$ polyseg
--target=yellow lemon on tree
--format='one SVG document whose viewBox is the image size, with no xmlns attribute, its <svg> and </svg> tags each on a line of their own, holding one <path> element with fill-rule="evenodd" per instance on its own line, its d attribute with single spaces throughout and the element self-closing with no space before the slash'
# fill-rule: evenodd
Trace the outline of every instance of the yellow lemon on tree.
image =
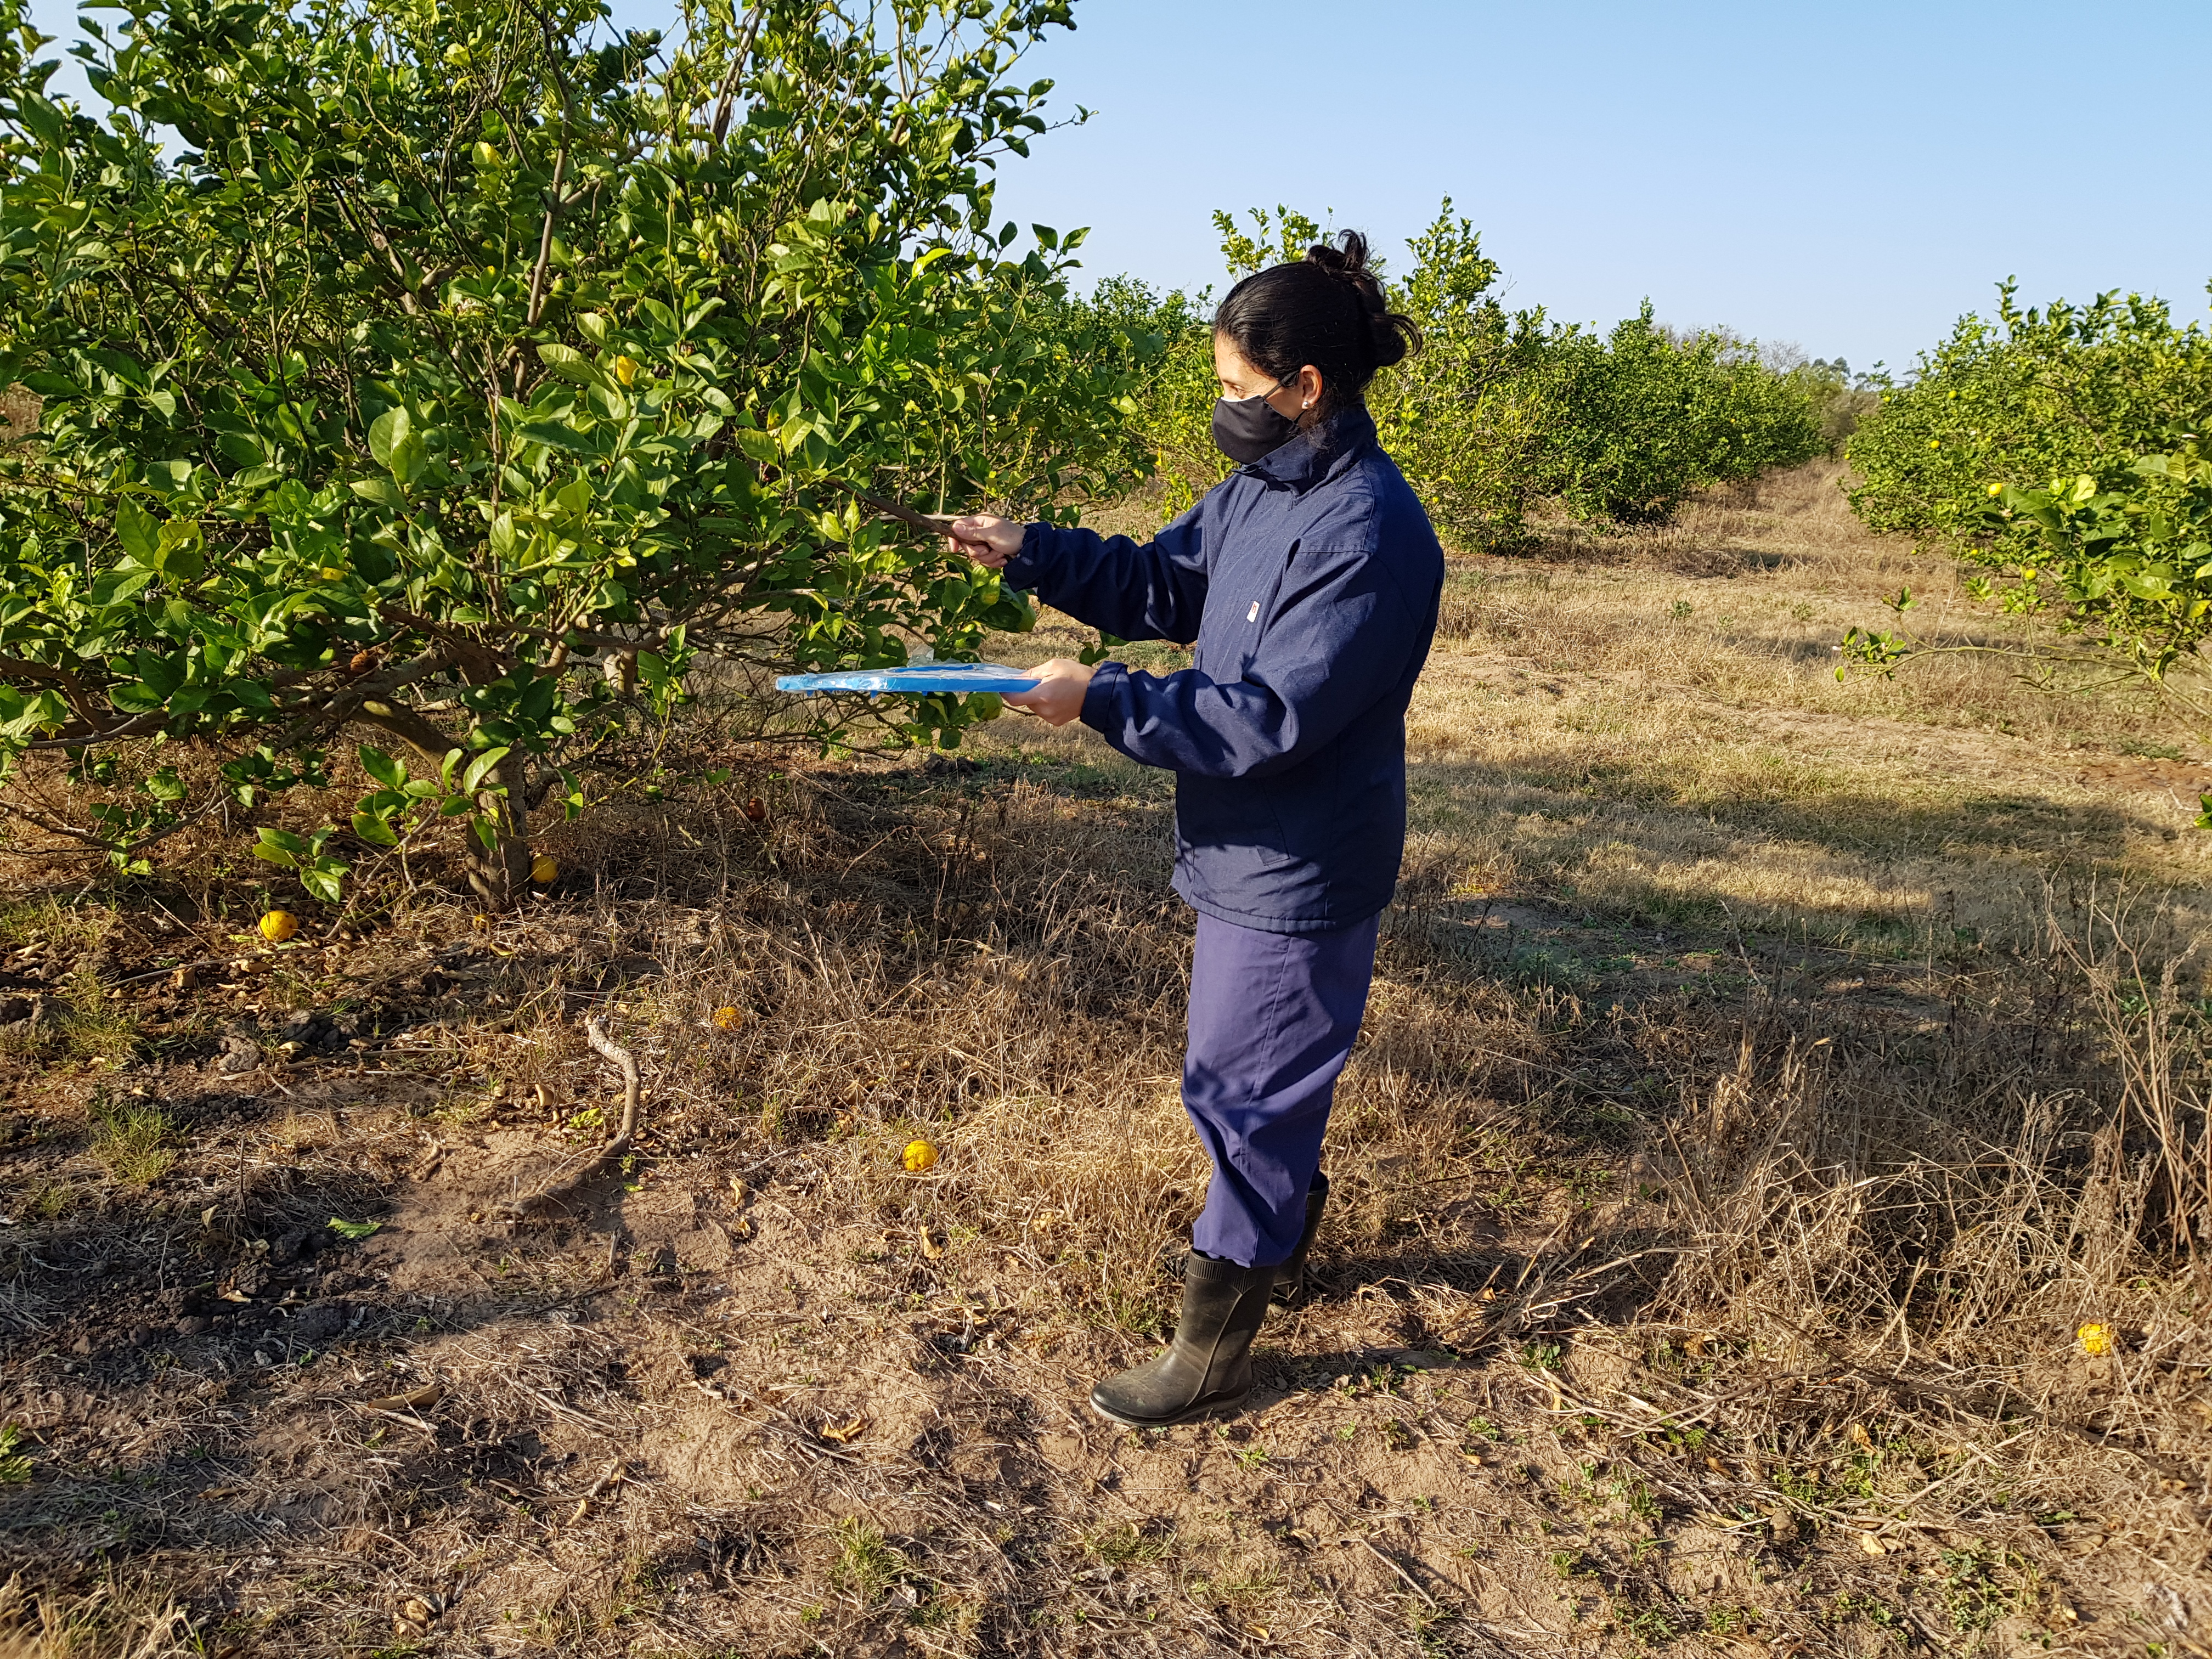
<svg viewBox="0 0 2212 1659">
<path fill-rule="evenodd" d="M 2002 485 L 1997 483 L 1990 483 L 1986 487 L 1986 495 L 1994 497 L 2002 494 Z"/>
<path fill-rule="evenodd" d="M 915 1139 L 907 1144 L 902 1153 L 903 1166 L 908 1172 L 918 1173 L 926 1171 L 936 1164 L 939 1156 L 938 1149 L 927 1140 Z"/>
<path fill-rule="evenodd" d="M 281 909 L 272 909 L 263 915 L 258 923 L 259 931 L 266 939 L 272 943 L 282 943 L 292 938 L 298 931 L 297 919 L 289 912 Z"/>
<path fill-rule="evenodd" d="M 552 883 L 559 875 L 559 867 L 556 860 L 548 854 L 540 854 L 532 858 L 531 868 L 531 879 L 535 883 L 542 884 Z"/>
<path fill-rule="evenodd" d="M 631 386 L 635 381 L 639 365 L 626 355 L 617 356 L 612 366 L 618 380 L 625 386 Z"/>
<path fill-rule="evenodd" d="M 2077 1331 L 2077 1340 L 2084 1353 L 2093 1357 L 2106 1355 L 2112 1352 L 2115 1346 L 2114 1333 L 2111 1326 L 2100 1322 L 2087 1322 L 2081 1325 Z"/>
<path fill-rule="evenodd" d="M 742 1023 L 743 1014 L 736 1006 L 725 1006 L 716 1009 L 712 1017 L 712 1022 L 716 1028 L 724 1031 L 734 1030 Z"/>
</svg>

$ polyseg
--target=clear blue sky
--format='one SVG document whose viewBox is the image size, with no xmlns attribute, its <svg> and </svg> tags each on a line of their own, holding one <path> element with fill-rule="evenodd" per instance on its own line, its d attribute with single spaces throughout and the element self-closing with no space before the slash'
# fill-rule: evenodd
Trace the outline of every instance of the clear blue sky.
<svg viewBox="0 0 2212 1659">
<path fill-rule="evenodd" d="M 2045 0 L 1862 0 L 1850 7 L 1729 0 L 1076 0 L 1078 26 L 1035 53 L 1030 72 L 1056 80 L 1055 105 L 1097 111 L 1087 127 L 1051 134 L 1003 173 L 1001 208 L 1018 220 L 1093 228 L 1084 257 L 1091 275 L 1124 270 L 1163 285 L 1202 286 L 1221 275 L 1209 211 L 1285 203 L 1366 229 L 1389 254 L 1450 194 L 1504 267 L 1508 299 L 1571 320 L 1613 320 L 1650 295 L 1664 321 L 1722 325 L 1865 368 L 1878 357 L 1901 369 L 1966 309 L 1988 309 L 1997 279 L 2015 273 L 2033 301 L 2113 288 L 2164 295 L 2184 319 L 2204 317 L 2212 262 L 2212 197 L 2202 137 L 2212 4 L 2152 0 L 2124 8 Z M 623 24 L 664 25 L 674 10 L 665 0 L 613 0 Z M 40 0 L 44 27 L 67 34 L 68 0 Z"/>
</svg>

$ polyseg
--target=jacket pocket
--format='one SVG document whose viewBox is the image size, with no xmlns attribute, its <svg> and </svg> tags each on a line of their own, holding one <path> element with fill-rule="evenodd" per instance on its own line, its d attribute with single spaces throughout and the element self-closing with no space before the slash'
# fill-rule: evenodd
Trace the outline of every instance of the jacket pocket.
<svg viewBox="0 0 2212 1659">
<path fill-rule="evenodd" d="M 1208 865 L 1231 875 L 1278 869 L 1296 861 L 1275 781 L 1267 778 L 1227 780 L 1183 775 L 1178 781 L 1177 838 L 1191 853 L 1202 854 Z"/>
</svg>

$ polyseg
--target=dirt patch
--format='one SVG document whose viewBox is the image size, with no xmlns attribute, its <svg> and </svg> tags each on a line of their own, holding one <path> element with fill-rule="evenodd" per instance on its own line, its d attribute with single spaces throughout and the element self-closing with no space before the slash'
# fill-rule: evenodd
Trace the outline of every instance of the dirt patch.
<svg viewBox="0 0 2212 1659">
<path fill-rule="evenodd" d="M 2151 1389 L 2194 1339 L 2146 1322 L 2127 1352 L 2023 1419 L 1963 1373 L 1883 1370 L 1836 1339 L 1643 1316 L 1680 1251 L 1686 1174 L 1638 1128 L 1661 1101 L 1820 1054 L 1947 1040 L 1959 1006 L 1908 970 L 1768 939 L 1667 939 L 1528 894 L 1474 910 L 1415 886 L 1391 924 L 1371 1033 L 1347 1079 L 1318 1296 L 1264 1332 L 1255 1408 L 1235 1420 L 1133 1434 L 1088 1413 L 1089 1382 L 1150 1352 L 1172 1301 L 1161 1266 L 1202 1184 L 1171 1099 L 1176 933 L 1103 895 L 1054 908 L 1066 866 L 1018 851 L 1044 830 L 1091 836 L 1090 868 L 1120 872 L 1158 858 L 1152 806 L 1094 793 L 1055 794 L 993 762 L 937 798 L 836 777 L 757 881 L 815 869 L 805 908 L 786 912 L 765 887 L 710 914 L 660 897 L 475 925 L 438 911 L 331 964 L 324 1000 L 276 1031 L 353 1018 L 360 1035 L 285 1048 L 262 1021 L 115 1069 L 20 1073 L 9 1200 L 76 1182 L 76 1200 L 14 1228 L 5 1405 L 29 1464 L 0 1495 L 9 1568 L 119 1651 L 155 1626 L 228 1652 L 1085 1653 L 1430 1651 L 1877 1651 L 1894 1641 L 2004 1643 L 2147 1629 L 2178 1644 L 2207 1603 L 2201 1446 L 2142 1437 L 2097 1452 L 2081 1438 L 2109 1389 Z M 607 1017 L 644 1066 L 647 1110 L 637 1154 L 528 1225 L 501 1208 L 605 1138 L 618 1081 L 577 1029 L 586 1011 Z M 167 1115 L 173 1162 L 136 1186 L 91 1176 L 91 1105 L 135 1090 Z M 854 952 L 964 906 L 965 922 L 896 963 Z M 896 1149 L 918 1132 L 945 1148 L 936 1170 L 908 1175 Z M 1011 1024 L 989 1012 L 1012 994 L 1048 1001 L 1054 1017 Z M 838 815 L 872 799 L 870 839 L 843 842 Z M 1793 1038 L 1729 1012 L 1757 994 Z M 1076 927 L 1097 973 L 1063 980 Z M 975 802 L 997 799 L 1005 825 L 980 838 Z"/>
</svg>

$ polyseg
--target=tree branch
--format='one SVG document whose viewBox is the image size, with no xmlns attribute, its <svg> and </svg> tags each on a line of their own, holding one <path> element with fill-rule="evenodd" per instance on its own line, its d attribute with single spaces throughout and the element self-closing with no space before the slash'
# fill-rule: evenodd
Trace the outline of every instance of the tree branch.
<svg viewBox="0 0 2212 1659">
<path fill-rule="evenodd" d="M 568 144 L 565 131 L 548 192 L 538 251 L 531 281 L 526 322 L 533 327 L 540 322 L 544 296 L 544 284 L 556 220 L 564 203 L 562 191 L 568 155 Z"/>
<path fill-rule="evenodd" d="M 725 140 L 742 76 L 758 33 L 764 15 L 767 0 L 756 0 L 744 34 L 735 51 L 728 74 L 720 90 L 712 131 L 714 143 L 719 147 Z"/>
<path fill-rule="evenodd" d="M 380 700 L 364 700 L 350 717 L 386 732 L 405 742 L 428 759 L 441 762 L 447 754 L 463 745 L 414 709 Z"/>
</svg>

